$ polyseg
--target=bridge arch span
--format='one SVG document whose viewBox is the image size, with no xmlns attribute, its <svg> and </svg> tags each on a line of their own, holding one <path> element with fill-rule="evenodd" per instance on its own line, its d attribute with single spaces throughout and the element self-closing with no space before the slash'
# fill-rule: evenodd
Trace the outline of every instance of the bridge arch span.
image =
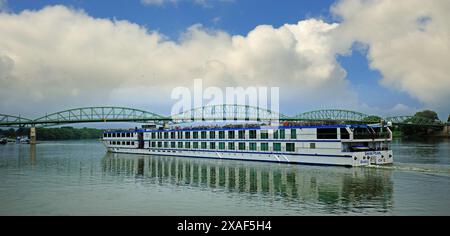
<svg viewBox="0 0 450 236">
<path fill-rule="evenodd" d="M 366 118 L 370 116 L 369 115 L 362 113 L 354 111 L 347 110 L 333 109 L 328 109 L 324 110 L 319 110 L 311 111 L 299 114 L 292 118 L 304 120 L 325 121 L 331 120 L 338 121 L 362 121 Z"/>
<path fill-rule="evenodd" d="M 104 106 L 106 107 L 90 107 L 78 108 L 67 110 L 61 111 L 43 116 L 37 119 L 33 120 L 33 124 L 44 125 L 50 124 L 53 125 L 75 123 L 104 122 L 134 122 L 157 121 L 168 120 L 169 118 L 158 114 L 138 109 L 121 107 Z"/>
<path fill-rule="evenodd" d="M 278 112 L 272 111 L 268 109 L 245 105 L 229 104 L 222 104 L 218 105 L 209 105 L 193 109 L 176 114 L 171 117 L 174 122 L 199 121 L 209 120 L 210 121 L 228 121 L 232 120 L 241 121 L 249 120 L 260 121 L 269 121 L 282 119 L 288 117 Z"/>
<path fill-rule="evenodd" d="M 0 124 L 3 126 L 22 126 L 20 125 L 28 122 L 32 122 L 32 119 L 25 118 L 20 116 L 9 115 L 5 114 L 0 114 Z"/>
</svg>

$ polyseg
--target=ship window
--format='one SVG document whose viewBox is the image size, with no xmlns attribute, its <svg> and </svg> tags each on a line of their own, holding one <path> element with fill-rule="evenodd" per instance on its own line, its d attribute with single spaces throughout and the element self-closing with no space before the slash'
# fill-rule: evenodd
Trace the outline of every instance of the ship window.
<svg viewBox="0 0 450 236">
<path fill-rule="evenodd" d="M 252 139 L 256 139 L 257 138 L 257 134 L 256 130 L 250 130 L 249 133 L 249 138 Z"/>
<path fill-rule="evenodd" d="M 180 131 L 176 133 L 178 133 L 177 136 L 178 134 L 178 139 L 183 139 L 183 132 Z"/>
<path fill-rule="evenodd" d="M 295 152 L 295 143 L 286 143 L 286 151 L 289 152 Z"/>
<path fill-rule="evenodd" d="M 176 142 L 171 142 L 171 148 L 176 148 Z"/>
<path fill-rule="evenodd" d="M 210 136 L 210 139 L 215 139 L 215 131 L 210 131 L 210 135 L 209 133 Z"/>
<path fill-rule="evenodd" d="M 207 132 L 205 131 L 201 131 L 201 139 L 206 139 L 207 138 L 206 135 L 207 137 Z"/>
<path fill-rule="evenodd" d="M 286 130 L 282 129 L 280 131 L 280 139 L 285 139 L 285 131 Z"/>
<path fill-rule="evenodd" d="M 277 131 L 274 131 L 273 136 L 274 139 L 279 139 L 279 130 L 275 130 Z"/>
<path fill-rule="evenodd" d="M 135 144 L 134 140 L 133 142 L 132 140 L 131 145 L 134 146 Z"/>
<path fill-rule="evenodd" d="M 158 142 L 158 147 L 162 147 L 162 142 Z"/>
<path fill-rule="evenodd" d="M 171 132 L 171 139 L 175 139 L 176 137 L 175 132 Z"/>
<path fill-rule="evenodd" d="M 201 149 L 207 149 L 207 143 L 205 142 L 201 142 Z"/>
<path fill-rule="evenodd" d="M 273 150 L 276 151 L 281 151 L 281 143 L 273 143 Z"/>
<path fill-rule="evenodd" d="M 255 151 L 257 150 L 257 144 L 255 143 L 250 143 L 249 146 L 250 150 Z"/>
<path fill-rule="evenodd" d="M 162 139 L 162 133 L 160 132 L 158 132 L 158 139 Z"/>
<path fill-rule="evenodd" d="M 238 133 L 238 138 L 241 139 L 245 139 L 245 130 L 239 130 Z"/>
<path fill-rule="evenodd" d="M 165 141 L 167 142 L 164 142 L 164 148 L 168 148 L 169 146 L 169 142 Z"/>
<path fill-rule="evenodd" d="M 261 139 L 268 139 L 268 130 L 261 130 L 261 135 L 260 133 Z"/>
<path fill-rule="evenodd" d="M 191 134 L 190 132 L 185 132 L 185 137 L 186 139 L 190 139 L 191 137 L 190 133 Z"/>
<path fill-rule="evenodd" d="M 228 142 L 228 150 L 235 150 L 235 143 L 234 142 L 230 142 L 229 144 Z"/>
<path fill-rule="evenodd" d="M 151 132 L 151 137 L 152 139 L 156 139 L 156 133 L 154 131 L 152 134 Z"/>
<path fill-rule="evenodd" d="M 229 131 L 228 132 L 228 139 L 234 139 L 235 137 L 235 131 L 233 130 Z"/>
<path fill-rule="evenodd" d="M 210 142 L 210 149 L 216 149 L 216 147 L 215 142 Z"/>
<path fill-rule="evenodd" d="M 178 142 L 178 148 L 183 148 L 183 142 Z"/>
<path fill-rule="evenodd" d="M 113 132 L 112 137 L 116 137 L 116 134 L 114 133 Z"/>
<path fill-rule="evenodd" d="M 127 141 L 126 144 L 127 145 L 129 146 L 130 145 L 130 141 Z"/>
<path fill-rule="evenodd" d="M 193 147 L 194 149 L 198 149 L 199 148 L 198 143 L 199 142 L 193 142 Z"/>
<path fill-rule="evenodd" d="M 348 132 L 345 128 L 340 128 L 341 138 L 342 139 L 348 139 L 350 138 L 350 134 Z"/>
<path fill-rule="evenodd" d="M 198 139 L 198 133 L 199 132 L 195 131 L 193 133 L 193 139 Z"/>
<path fill-rule="evenodd" d="M 111 141 L 113 142 L 110 144 L 115 145 L 115 141 Z"/>
<path fill-rule="evenodd" d="M 240 150 L 246 150 L 246 144 L 242 142 L 238 144 L 239 151 Z"/>
<path fill-rule="evenodd" d="M 219 131 L 219 139 L 225 139 L 225 131 Z"/>
<path fill-rule="evenodd" d="M 166 132 L 164 134 L 164 139 L 168 139 L 169 138 L 169 134 L 170 133 Z"/>
<path fill-rule="evenodd" d="M 107 134 L 105 133 L 104 132 L 103 137 L 107 137 Z"/>
<path fill-rule="evenodd" d="M 337 139 L 337 129 L 335 128 L 321 128 L 317 129 L 317 139 Z"/>
<path fill-rule="evenodd" d="M 122 145 L 126 145 L 126 142 L 124 141 L 122 141 Z"/>
<path fill-rule="evenodd" d="M 298 130 L 294 129 L 291 129 L 290 132 L 291 132 L 290 136 L 292 136 L 289 138 L 293 139 L 296 139 L 297 137 L 297 132 L 296 131 Z"/>
<path fill-rule="evenodd" d="M 151 145 L 152 147 L 156 147 L 156 142 L 152 142 Z"/>
<path fill-rule="evenodd" d="M 315 149 L 316 148 L 316 144 L 314 143 L 310 143 L 310 149 Z"/>
<path fill-rule="evenodd" d="M 225 143 L 224 142 L 220 142 L 219 145 L 219 149 L 221 150 L 225 150 Z"/>
<path fill-rule="evenodd" d="M 191 143 L 189 142 L 185 142 L 185 148 L 190 149 L 191 147 Z"/>
<path fill-rule="evenodd" d="M 130 133 L 128 133 L 127 132 L 126 137 L 131 137 Z"/>
<path fill-rule="evenodd" d="M 261 143 L 261 151 L 268 151 L 269 150 L 268 143 Z"/>
</svg>

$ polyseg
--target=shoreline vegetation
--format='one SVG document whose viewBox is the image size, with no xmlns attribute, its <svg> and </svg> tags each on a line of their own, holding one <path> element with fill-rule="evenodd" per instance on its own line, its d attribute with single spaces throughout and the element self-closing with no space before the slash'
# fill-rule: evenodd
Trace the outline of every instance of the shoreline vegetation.
<svg viewBox="0 0 450 236">
<path fill-rule="evenodd" d="M 98 139 L 102 137 L 103 129 L 87 128 L 62 127 L 58 128 L 36 128 L 37 138 L 38 141 L 45 141 L 68 140 L 79 140 L 94 139 Z M 0 130 L 0 136 L 4 136 L 8 138 L 14 138 L 21 136 L 29 136 L 29 128 L 20 128 L 17 129 Z"/>
</svg>

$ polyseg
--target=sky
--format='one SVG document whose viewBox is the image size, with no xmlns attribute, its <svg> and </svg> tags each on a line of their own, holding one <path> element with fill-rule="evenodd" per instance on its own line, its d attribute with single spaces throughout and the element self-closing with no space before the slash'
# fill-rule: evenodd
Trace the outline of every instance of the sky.
<svg viewBox="0 0 450 236">
<path fill-rule="evenodd" d="M 170 97 L 173 89 L 179 86 L 192 87 L 194 79 L 203 79 L 203 87 L 256 87 L 267 86 L 280 88 L 280 112 L 289 115 L 320 109 L 346 109 L 383 116 L 412 115 L 419 110 L 430 109 L 437 111 L 443 121 L 450 112 L 450 0 L 327 0 L 321 1 L 299 0 L 122 0 L 109 1 L 64 0 L 0 0 L 0 113 L 36 118 L 45 114 L 78 107 L 111 105 L 138 108 L 161 114 L 170 114 L 170 108 L 176 101 Z"/>
</svg>

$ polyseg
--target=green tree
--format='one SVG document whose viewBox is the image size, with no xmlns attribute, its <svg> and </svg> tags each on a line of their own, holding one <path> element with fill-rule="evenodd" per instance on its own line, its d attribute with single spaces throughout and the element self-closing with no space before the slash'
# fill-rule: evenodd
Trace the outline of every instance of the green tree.
<svg viewBox="0 0 450 236">
<path fill-rule="evenodd" d="M 102 136 L 103 130 L 88 128 L 76 129 L 72 127 L 62 127 L 60 128 L 38 128 L 37 131 L 37 139 L 40 140 L 61 140 L 82 139 L 96 139 Z"/>
<path fill-rule="evenodd" d="M 368 123 L 377 123 L 381 122 L 382 118 L 381 117 L 372 115 L 372 116 L 365 117 L 363 120 L 363 122 Z"/>
<path fill-rule="evenodd" d="M 425 111 L 418 112 L 413 116 L 418 117 L 429 119 L 432 120 L 439 120 L 438 116 L 436 112 L 431 110 L 423 110 Z"/>
</svg>

